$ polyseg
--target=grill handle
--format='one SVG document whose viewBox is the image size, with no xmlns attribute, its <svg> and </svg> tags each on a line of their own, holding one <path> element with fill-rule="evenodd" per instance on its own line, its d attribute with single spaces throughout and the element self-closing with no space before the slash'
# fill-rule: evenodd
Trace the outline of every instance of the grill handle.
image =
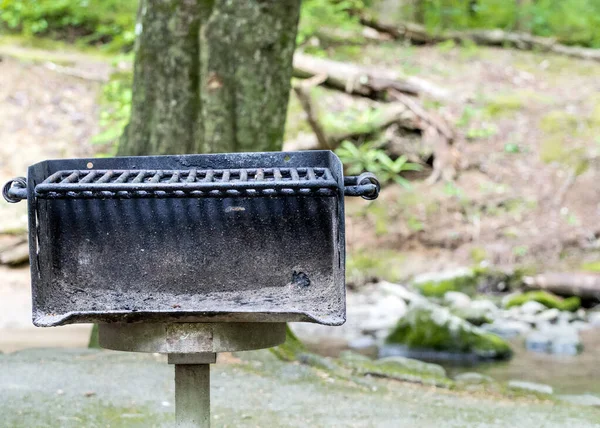
<svg viewBox="0 0 600 428">
<path fill-rule="evenodd" d="M 357 176 L 350 176 L 344 177 L 344 196 L 360 196 L 367 200 L 373 200 L 378 197 L 380 189 L 380 184 L 374 174 L 370 173 L 364 173 Z M 8 181 L 3 187 L 2 194 L 5 200 L 10 203 L 16 203 L 21 201 L 27 199 L 27 180 L 23 177 L 18 177 Z"/>
<path fill-rule="evenodd" d="M 344 177 L 344 196 L 360 196 L 364 199 L 369 200 L 373 200 L 378 197 L 380 190 L 380 184 L 375 175 L 367 172 L 361 174 L 358 176 L 348 176 Z"/>
<path fill-rule="evenodd" d="M 16 203 L 27 199 L 27 182 L 25 177 L 18 177 L 8 181 L 4 186 L 3 185 L 2 194 L 5 200 L 10 203 Z"/>
</svg>

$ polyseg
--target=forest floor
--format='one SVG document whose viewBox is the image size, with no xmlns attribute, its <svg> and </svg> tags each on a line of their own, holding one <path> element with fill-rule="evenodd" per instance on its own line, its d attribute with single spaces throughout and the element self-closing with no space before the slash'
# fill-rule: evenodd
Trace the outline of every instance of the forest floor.
<svg viewBox="0 0 600 428">
<path fill-rule="evenodd" d="M 361 64 L 393 69 L 424 78 L 450 91 L 449 102 L 429 104 L 456 125 L 460 136 L 456 144 L 461 171 L 453 183 L 439 182 L 432 186 L 423 181 L 415 181 L 410 190 L 388 185 L 377 200 L 367 204 L 359 200 L 348 201 L 348 245 L 351 257 L 350 268 L 371 267 L 389 280 L 397 281 L 418 273 L 459 266 L 470 266 L 485 261 L 494 266 L 524 266 L 539 270 L 578 270 L 599 260 L 600 168 L 600 64 L 547 54 L 506 49 L 440 45 L 431 47 L 398 47 L 397 43 L 370 46 L 360 51 Z M 353 59 L 337 48 L 331 55 L 338 60 Z"/>
<path fill-rule="evenodd" d="M 98 131 L 98 95 L 102 83 L 67 75 L 48 69 L 50 63 L 107 75 L 111 69 L 109 62 L 76 52 L 49 51 L 3 44 L 0 47 L 0 138 L 0 182 L 4 183 L 11 178 L 26 175 L 28 165 L 50 158 L 93 156 L 95 149 L 89 142 Z M 39 346 L 85 346 L 89 338 L 89 326 L 69 326 L 65 329 L 36 329 L 31 324 L 30 272 L 28 266 L 15 268 L 0 265 L 0 276 L 4 279 L 0 284 L 0 351 L 10 351 L 35 344 Z M 11 204 L 1 203 L 0 208 L 0 246 L 9 245 L 20 238 L 26 227 L 27 204 Z"/>
<path fill-rule="evenodd" d="M 502 266 L 526 265 L 541 269 L 575 269 L 598 260 L 600 228 L 597 221 L 600 208 L 599 165 L 600 141 L 600 64 L 540 53 L 501 49 L 442 45 L 414 48 L 391 42 L 364 46 L 338 47 L 329 53 L 332 58 L 401 71 L 405 74 L 419 76 L 449 90 L 450 102 L 426 104 L 455 123 L 461 135 L 456 145 L 462 169 L 454 182 L 430 185 L 417 179 L 409 190 L 393 185 L 385 187 L 377 201 L 349 200 L 347 206 L 347 235 L 349 255 L 348 274 L 358 271 L 397 282 L 417 273 L 486 262 Z M 0 140 L 0 181 L 25 174 L 27 165 L 50 157 L 93 156 L 97 149 L 90 141 L 98 131 L 98 100 L 102 83 L 114 68 L 110 59 L 75 51 L 33 49 L 12 42 L 0 44 Z M 0 229 L 10 232 L 24 228 L 26 204 L 0 204 Z M 28 270 L 0 267 L 0 274 L 11 279 L 0 284 L 2 296 L 18 294 L 9 291 L 28 287 Z M 288 135 L 308 127 L 296 101 L 292 100 L 288 120 Z M 2 306 L 15 307 L 9 297 L 2 297 Z M 15 237 L 2 234 L 0 244 Z M 52 64 L 67 68 L 71 71 L 57 70 Z"/>
</svg>

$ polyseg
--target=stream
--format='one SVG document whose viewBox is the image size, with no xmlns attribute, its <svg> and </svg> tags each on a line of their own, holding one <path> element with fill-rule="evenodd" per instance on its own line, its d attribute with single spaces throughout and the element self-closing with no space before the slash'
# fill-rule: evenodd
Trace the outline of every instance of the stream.
<svg viewBox="0 0 600 428">
<path fill-rule="evenodd" d="M 600 396 L 600 373 L 598 369 L 600 365 L 600 329 L 593 329 L 580 333 L 583 345 L 583 352 L 576 356 L 559 356 L 528 351 L 524 348 L 524 338 L 512 340 L 514 355 L 510 361 L 489 363 L 482 363 L 470 366 L 442 363 L 451 377 L 463 372 L 476 372 L 488 375 L 498 381 L 520 380 L 541 383 L 551 385 L 557 394 L 592 394 Z"/>
</svg>

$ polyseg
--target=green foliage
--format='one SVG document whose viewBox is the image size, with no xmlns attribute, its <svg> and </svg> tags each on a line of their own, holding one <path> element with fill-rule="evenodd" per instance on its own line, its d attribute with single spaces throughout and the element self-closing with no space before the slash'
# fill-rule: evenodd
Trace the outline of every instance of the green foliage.
<svg viewBox="0 0 600 428">
<path fill-rule="evenodd" d="M 368 251 L 352 251 L 347 254 L 346 267 L 346 282 L 350 285 L 359 286 L 372 281 L 381 280 L 396 282 L 402 278 L 402 263 L 405 257 L 400 253 L 390 250 L 370 250 Z"/>
<path fill-rule="evenodd" d="M 113 0 L 0 0 L 0 30 L 20 33 L 31 36 L 41 36 L 85 44 L 107 44 L 112 49 L 128 49 L 132 46 L 135 39 L 134 30 L 137 6 L 137 1 L 127 0 L 123 1 Z"/>
<path fill-rule="evenodd" d="M 456 127 L 465 128 L 465 135 L 469 140 L 486 139 L 498 133 L 498 127 L 489 121 L 491 117 L 489 113 L 485 109 L 468 105 L 464 108 L 460 117 L 456 123 Z"/>
<path fill-rule="evenodd" d="M 458 291 L 465 292 L 472 295 L 477 285 L 477 279 L 472 275 L 465 275 L 446 279 L 426 281 L 418 284 L 414 284 L 421 294 L 427 297 L 442 297 L 449 291 Z"/>
<path fill-rule="evenodd" d="M 581 302 L 580 298 L 575 296 L 564 299 L 546 291 L 541 290 L 537 291 L 532 291 L 516 295 L 511 298 L 505 303 L 505 307 L 508 308 L 515 306 L 520 306 L 529 301 L 536 301 L 549 308 L 555 308 L 564 311 L 569 311 L 574 312 L 581 306 Z"/>
<path fill-rule="evenodd" d="M 514 143 L 506 143 L 504 147 L 504 151 L 507 153 L 516 154 L 521 152 L 521 149 L 519 145 Z"/>
<path fill-rule="evenodd" d="M 582 263 L 581 268 L 582 270 L 590 272 L 600 272 L 600 261 L 594 261 L 590 262 Z"/>
<path fill-rule="evenodd" d="M 361 28 L 359 21 L 359 14 L 355 13 L 365 8 L 368 2 L 364 0 L 304 0 L 302 3 L 301 15 L 297 39 L 297 44 L 302 44 L 306 42 L 313 36 L 319 36 L 325 28 L 329 29 L 328 35 L 336 33 L 340 34 L 340 38 L 348 38 L 349 34 L 353 33 L 360 35 Z"/>
<path fill-rule="evenodd" d="M 125 73 L 116 73 L 112 75 L 110 80 L 103 88 L 100 99 L 101 110 L 99 123 L 102 131 L 93 138 L 92 142 L 106 147 L 109 155 L 115 155 L 117 150 L 119 139 L 130 117 L 131 109 L 132 87 L 132 75 L 129 71 Z"/>
<path fill-rule="evenodd" d="M 484 247 L 475 247 L 470 250 L 470 257 L 473 262 L 478 264 L 485 261 L 488 257 L 488 254 Z"/>
<path fill-rule="evenodd" d="M 344 141 L 336 151 L 337 154 L 346 167 L 347 173 L 356 175 L 366 171 L 374 173 L 382 183 L 395 182 L 406 188 L 409 188 L 409 182 L 399 174 L 406 171 L 418 171 L 422 168 L 419 164 L 408 162 L 407 156 L 401 156 L 393 161 L 382 149 L 378 148 L 376 142 L 368 142 L 358 145 L 358 146 L 348 141 Z"/>
<path fill-rule="evenodd" d="M 514 94 L 505 94 L 492 98 L 485 107 L 485 111 L 489 117 L 495 117 L 505 115 L 516 112 L 522 109 L 524 105 L 524 99 L 525 94 L 512 93 Z"/>
<path fill-rule="evenodd" d="M 600 47 L 600 3 L 596 0 L 531 0 L 522 2 L 502 0 L 458 0 L 454 1 L 440 0 L 429 0 L 424 2 L 425 12 L 425 25 L 431 31 L 438 31 L 442 29 L 497 28 L 508 30 L 516 30 L 527 31 L 535 35 L 550 37 L 555 37 L 563 43 L 572 44 L 580 44 L 585 46 Z M 410 4 L 404 8 L 404 17 L 414 18 L 414 9 L 411 2 L 406 2 Z"/>
</svg>

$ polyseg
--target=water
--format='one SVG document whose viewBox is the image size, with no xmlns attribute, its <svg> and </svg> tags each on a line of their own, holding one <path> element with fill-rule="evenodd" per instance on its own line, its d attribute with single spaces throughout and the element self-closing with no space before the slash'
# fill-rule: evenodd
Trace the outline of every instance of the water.
<svg viewBox="0 0 600 428">
<path fill-rule="evenodd" d="M 505 382 L 512 379 L 542 383 L 551 385 L 557 394 L 583 394 L 587 393 L 600 396 L 600 329 L 580 332 L 583 345 L 583 353 L 573 356 L 558 356 L 528 351 L 524 348 L 524 339 L 519 339 L 512 341 L 515 353 L 511 361 L 491 363 L 483 363 L 473 366 L 459 366 L 448 364 L 443 364 L 451 377 L 462 372 L 473 371 L 491 376 L 498 381 Z"/>
</svg>

